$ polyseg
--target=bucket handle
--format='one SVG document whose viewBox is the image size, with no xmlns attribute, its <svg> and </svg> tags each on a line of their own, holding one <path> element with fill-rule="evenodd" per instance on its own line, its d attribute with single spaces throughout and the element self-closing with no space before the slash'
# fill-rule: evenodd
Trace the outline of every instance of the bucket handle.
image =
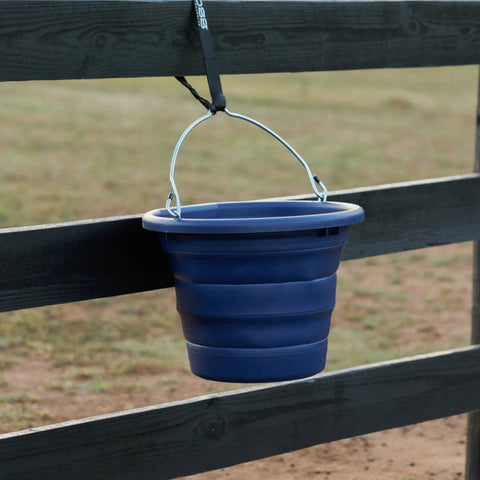
<svg viewBox="0 0 480 480">
<path fill-rule="evenodd" d="M 328 193 L 327 189 L 323 182 L 315 175 L 313 175 L 307 163 L 285 140 L 269 128 L 257 121 L 249 117 L 236 113 L 232 112 L 225 108 L 224 112 L 231 117 L 243 120 L 257 126 L 275 138 L 287 148 L 297 159 L 303 166 L 307 173 L 313 190 L 316 196 L 318 201 L 326 202 Z M 172 157 L 170 171 L 170 181 L 173 191 L 168 196 L 166 204 L 166 209 L 172 217 L 181 219 L 181 204 L 179 194 L 175 183 L 174 176 L 176 161 L 180 148 L 187 135 L 198 125 L 212 116 L 213 114 L 210 109 L 205 115 L 199 118 L 187 127 L 179 139 L 174 150 Z M 171 203 L 175 198 L 176 206 L 172 207 Z M 318 184 L 322 190 L 320 193 L 316 185 Z"/>
</svg>

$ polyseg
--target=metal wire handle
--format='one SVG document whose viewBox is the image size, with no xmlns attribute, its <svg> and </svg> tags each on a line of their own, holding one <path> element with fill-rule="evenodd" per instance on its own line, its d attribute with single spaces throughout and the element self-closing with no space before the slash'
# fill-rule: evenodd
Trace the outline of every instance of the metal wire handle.
<svg viewBox="0 0 480 480">
<path fill-rule="evenodd" d="M 273 131 L 259 122 L 249 117 L 236 113 L 234 113 L 225 108 L 225 113 L 231 117 L 240 119 L 252 123 L 271 135 L 286 147 L 297 159 L 303 166 L 307 173 L 313 190 L 318 200 L 324 202 L 327 200 L 328 192 L 326 187 L 322 181 L 315 175 L 313 175 L 307 163 L 286 141 Z M 175 183 L 174 176 L 176 161 L 180 148 L 187 135 L 198 125 L 214 115 L 210 109 L 205 115 L 195 120 L 192 124 L 188 126 L 179 139 L 174 150 L 172 157 L 170 171 L 170 180 L 173 191 L 168 196 L 166 204 L 166 209 L 171 216 L 180 219 L 181 217 L 181 203 L 177 188 Z M 176 207 L 172 207 L 171 204 L 175 198 Z M 323 192 L 318 192 L 317 183 L 320 187 Z"/>
</svg>

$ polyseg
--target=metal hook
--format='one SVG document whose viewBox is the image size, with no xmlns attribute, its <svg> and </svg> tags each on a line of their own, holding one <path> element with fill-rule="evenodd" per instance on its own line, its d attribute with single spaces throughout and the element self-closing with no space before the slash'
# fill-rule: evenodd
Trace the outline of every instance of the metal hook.
<svg viewBox="0 0 480 480">
<path fill-rule="evenodd" d="M 327 200 L 328 192 L 324 184 L 316 175 L 314 176 L 305 160 L 281 137 L 272 130 L 259 122 L 249 117 L 236 113 L 232 112 L 225 108 L 225 112 L 228 116 L 246 121 L 257 126 L 272 136 L 285 146 L 297 159 L 303 166 L 307 173 L 313 190 L 318 200 L 324 202 Z M 175 218 L 181 218 L 181 204 L 178 192 L 174 179 L 174 175 L 177 156 L 181 146 L 187 135 L 198 125 L 209 118 L 214 114 L 210 109 L 208 113 L 196 120 L 188 126 L 179 139 L 174 150 L 172 157 L 170 171 L 170 181 L 173 191 L 169 195 L 166 204 L 166 208 L 169 214 Z M 177 206 L 172 208 L 171 204 L 174 199 Z M 317 184 L 321 187 L 321 193 L 317 188 Z"/>
<path fill-rule="evenodd" d="M 212 116 L 213 114 L 210 109 L 205 115 L 196 120 L 188 126 L 179 139 L 174 150 L 172 157 L 170 171 L 170 182 L 172 186 L 173 192 L 170 193 L 167 200 L 166 207 L 167 210 L 170 215 L 176 218 L 181 218 L 181 206 L 180 199 L 176 185 L 174 180 L 174 176 L 176 161 L 178 154 L 180 148 L 187 135 L 198 125 Z M 173 199 L 175 199 L 176 205 L 175 209 L 171 209 L 171 203 Z"/>
</svg>

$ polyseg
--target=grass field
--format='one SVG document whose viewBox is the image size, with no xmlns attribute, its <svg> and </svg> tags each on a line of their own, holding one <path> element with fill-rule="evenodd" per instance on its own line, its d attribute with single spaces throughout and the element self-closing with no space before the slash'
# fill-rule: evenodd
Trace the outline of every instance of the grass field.
<svg viewBox="0 0 480 480">
<path fill-rule="evenodd" d="M 8 83 L 0 84 L 0 144 L 2 148 L 0 226 L 6 227 L 138 213 L 163 205 L 169 191 L 168 170 L 172 150 L 183 129 L 204 111 L 174 79 L 130 79 L 120 80 Z M 473 161 L 477 73 L 474 67 L 457 68 L 224 77 L 224 87 L 230 109 L 256 118 L 282 135 L 300 152 L 331 190 L 471 172 Z M 191 378 L 178 320 L 174 308 L 174 292 L 169 290 L 1 314 L 0 320 L 0 431 L 8 431 L 70 418 L 154 403 L 233 387 Z M 471 245 L 457 245 L 344 263 L 340 268 L 338 301 L 330 339 L 328 369 L 332 369 L 466 344 L 469 336 Z M 302 168 L 281 146 L 253 127 L 220 114 L 198 128 L 187 141 L 178 159 L 177 180 L 184 204 L 221 200 L 236 200 L 309 193 L 309 185 Z M 197 89 L 207 92 L 203 79 L 191 78 Z"/>
</svg>

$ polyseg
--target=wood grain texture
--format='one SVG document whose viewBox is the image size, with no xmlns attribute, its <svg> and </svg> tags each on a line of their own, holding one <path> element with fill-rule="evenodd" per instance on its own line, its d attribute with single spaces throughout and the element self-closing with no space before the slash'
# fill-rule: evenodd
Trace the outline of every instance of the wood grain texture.
<svg viewBox="0 0 480 480">
<path fill-rule="evenodd" d="M 143 229 L 140 216 L 130 216 L 77 222 L 0 230 L 0 300 L 5 310 L 68 302 L 78 300 L 130 293 L 169 286 L 173 283 L 156 237 Z"/>
<path fill-rule="evenodd" d="M 4 311 L 118 295 L 173 286 L 173 281 L 155 233 L 143 230 L 140 216 L 129 216 L 32 227 L 0 230 L 0 311 Z M 345 260 L 471 240 L 480 238 L 480 219 L 478 212 L 480 201 L 480 174 L 473 174 L 426 181 L 411 182 L 339 192 L 330 196 L 332 200 L 359 203 L 366 211 L 366 222 L 352 228 L 343 256 Z"/>
<path fill-rule="evenodd" d="M 458 176 L 380 186 L 340 192 L 331 196 L 332 200 L 356 203 L 364 207 L 367 221 L 351 229 L 347 246 L 344 251 L 343 260 L 366 257 L 473 240 L 480 238 L 480 218 L 479 214 L 480 200 L 480 174 Z"/>
<path fill-rule="evenodd" d="M 226 74 L 378 68 L 480 64 L 480 4 L 476 1 L 363 1 L 357 0 L 317 1 L 213 1 L 207 3 L 208 17 L 221 74 Z M 204 74 L 199 41 L 189 0 L 3 0 L 0 21 L 0 81 L 20 80 L 190 75 Z"/>
<path fill-rule="evenodd" d="M 480 406 L 480 347 L 476 346 L 329 373 L 304 380 L 248 389 L 108 415 L 13 433 L 0 436 L 0 479 L 5 480 L 90 480 L 94 478 L 105 480 L 162 480 L 228 466 L 327 442 L 474 410 Z"/>
</svg>

